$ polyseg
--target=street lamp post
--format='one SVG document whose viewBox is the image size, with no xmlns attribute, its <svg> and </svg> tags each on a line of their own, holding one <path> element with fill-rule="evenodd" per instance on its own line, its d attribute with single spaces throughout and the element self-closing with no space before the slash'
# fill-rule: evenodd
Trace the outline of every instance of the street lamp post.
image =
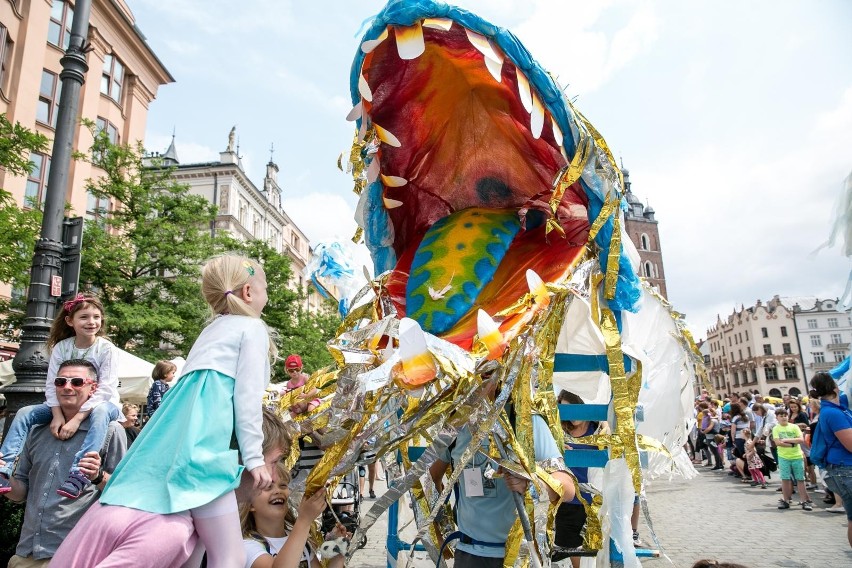
<svg viewBox="0 0 852 568">
<path fill-rule="evenodd" d="M 64 213 L 79 105 L 80 91 L 89 68 L 86 59 L 86 39 L 88 35 L 91 0 L 77 0 L 69 47 L 60 61 L 63 67 L 60 77 L 62 88 L 60 98 L 40 237 L 36 244 L 27 299 L 27 313 L 22 329 L 20 347 L 13 361 L 17 382 L 3 390 L 10 414 L 25 406 L 42 402 L 49 358 L 46 349 L 46 340 L 55 315 L 59 296 L 56 292 L 57 279 L 61 274 L 64 247 L 62 241 Z M 12 420 L 6 420 L 7 429 Z"/>
</svg>

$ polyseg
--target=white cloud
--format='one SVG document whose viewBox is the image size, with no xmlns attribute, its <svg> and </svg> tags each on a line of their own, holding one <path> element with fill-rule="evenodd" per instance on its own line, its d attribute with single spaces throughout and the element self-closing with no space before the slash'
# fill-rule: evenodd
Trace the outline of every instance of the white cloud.
<svg viewBox="0 0 852 568">
<path fill-rule="evenodd" d="M 278 31 L 292 23 L 292 3 L 288 0 L 252 0 L 252 2 L 238 5 L 226 0 L 207 0 L 201 3 L 195 0 L 137 0 L 139 4 L 144 5 L 147 9 L 159 12 L 164 18 L 185 23 L 190 29 L 202 31 L 209 35 L 218 35 L 224 38 L 232 37 L 243 32 Z"/>
<path fill-rule="evenodd" d="M 816 116 L 810 133 L 792 145 L 752 139 L 705 145 L 667 164 L 659 164 L 643 174 L 643 185 L 654 189 L 670 298 L 678 309 L 686 312 L 696 337 L 703 337 L 718 313 L 725 319 L 734 306 L 751 305 L 758 299 L 769 300 L 774 294 L 836 296 L 842 292 L 848 262 L 827 251 L 815 257 L 811 252 L 828 237 L 833 209 L 842 181 L 852 167 L 848 150 L 852 145 L 852 88 L 846 90 L 837 106 Z"/>
<path fill-rule="evenodd" d="M 570 91 L 585 94 L 598 89 L 606 83 L 620 70 L 648 49 L 657 39 L 659 23 L 653 5 L 645 3 L 630 6 L 628 22 L 614 30 L 603 30 L 601 20 L 613 6 L 613 1 L 600 2 L 541 0 L 536 2 L 534 12 L 513 30 L 524 43 L 530 52 L 550 71 L 557 75 L 564 86 L 570 84 Z"/>
</svg>

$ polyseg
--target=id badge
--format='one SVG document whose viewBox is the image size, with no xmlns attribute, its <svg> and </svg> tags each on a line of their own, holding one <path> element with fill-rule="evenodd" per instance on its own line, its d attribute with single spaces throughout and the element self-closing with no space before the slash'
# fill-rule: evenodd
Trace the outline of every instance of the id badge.
<svg viewBox="0 0 852 568">
<path fill-rule="evenodd" d="M 465 491 L 465 495 L 468 497 L 484 497 L 483 480 L 481 472 L 479 468 L 468 468 L 463 470 L 463 480 Z"/>
</svg>

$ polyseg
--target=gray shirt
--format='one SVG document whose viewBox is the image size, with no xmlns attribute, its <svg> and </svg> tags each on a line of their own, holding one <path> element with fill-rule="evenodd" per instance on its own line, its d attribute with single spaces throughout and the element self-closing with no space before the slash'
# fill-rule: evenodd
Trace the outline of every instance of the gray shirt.
<svg viewBox="0 0 852 568">
<path fill-rule="evenodd" d="M 89 484 L 77 499 L 68 499 L 57 494 L 57 489 L 67 478 L 76 453 L 80 450 L 91 423 L 88 417 L 69 440 L 61 441 L 52 435 L 48 426 L 37 426 L 30 430 L 13 476 L 28 487 L 24 520 L 16 554 L 23 557 L 31 556 L 37 560 L 51 558 L 67 535 L 100 493 L 93 485 Z M 126 452 L 126 439 L 123 426 L 116 422 L 110 422 L 105 443 L 101 451 L 102 466 L 105 471 L 111 473 Z"/>
</svg>

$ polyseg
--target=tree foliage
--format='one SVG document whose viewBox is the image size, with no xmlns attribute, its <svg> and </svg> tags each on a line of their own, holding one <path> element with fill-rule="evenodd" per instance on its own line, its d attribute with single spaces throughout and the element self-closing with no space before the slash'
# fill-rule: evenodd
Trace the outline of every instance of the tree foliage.
<svg viewBox="0 0 852 568">
<path fill-rule="evenodd" d="M 0 283 L 10 284 L 16 287 L 28 287 L 34 247 L 40 231 L 42 213 L 35 202 L 26 208 L 21 208 L 8 191 L 0 188 Z M 17 123 L 11 124 L 5 114 L 0 114 L 0 166 L 8 176 L 28 176 L 36 165 L 28 159 L 32 152 L 46 152 L 50 141 L 43 135 L 32 131 Z M 23 302 L 0 298 L 0 313 L 5 314 L 4 322 L 7 331 L 19 328 L 19 316 L 22 312 Z"/>
</svg>

